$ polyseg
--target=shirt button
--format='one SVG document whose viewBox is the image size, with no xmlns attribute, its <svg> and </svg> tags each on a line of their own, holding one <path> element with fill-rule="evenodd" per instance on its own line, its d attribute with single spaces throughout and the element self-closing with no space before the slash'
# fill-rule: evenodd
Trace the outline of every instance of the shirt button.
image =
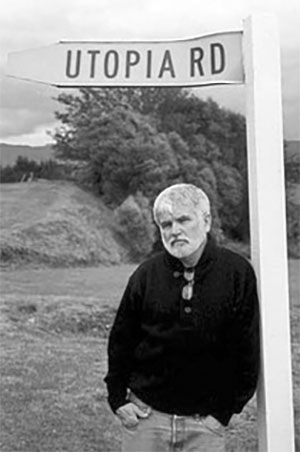
<svg viewBox="0 0 300 453">
<path fill-rule="evenodd" d="M 186 306 L 185 308 L 184 306 L 184 311 L 186 314 L 190 314 L 192 312 L 192 308 L 188 306 Z"/>
</svg>

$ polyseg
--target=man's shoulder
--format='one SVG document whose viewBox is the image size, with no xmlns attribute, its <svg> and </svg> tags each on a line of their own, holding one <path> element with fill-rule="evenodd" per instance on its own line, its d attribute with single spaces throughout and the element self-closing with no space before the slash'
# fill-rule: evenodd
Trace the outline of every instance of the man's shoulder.
<svg viewBox="0 0 300 453">
<path fill-rule="evenodd" d="M 138 278 L 153 272 L 159 272 L 159 268 L 160 270 L 164 264 L 164 260 L 165 252 L 161 251 L 156 253 L 139 264 L 132 276 L 134 278 Z"/>
<path fill-rule="evenodd" d="M 253 268 L 251 262 L 249 258 L 243 254 L 231 249 L 224 246 L 217 246 L 218 253 L 218 257 L 223 266 L 227 266 L 231 269 L 235 270 L 238 272 L 248 272 L 253 273 Z"/>
</svg>

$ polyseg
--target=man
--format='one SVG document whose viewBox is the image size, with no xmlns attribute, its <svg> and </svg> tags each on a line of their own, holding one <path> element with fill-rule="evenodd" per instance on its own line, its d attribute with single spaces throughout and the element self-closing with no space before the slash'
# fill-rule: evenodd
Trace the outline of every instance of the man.
<svg viewBox="0 0 300 453">
<path fill-rule="evenodd" d="M 154 218 L 159 228 L 165 250 L 141 264 L 130 278 L 119 308 L 109 339 L 109 368 L 106 380 L 111 408 L 121 420 L 123 429 L 123 451 L 225 451 L 224 428 L 234 413 L 239 413 L 255 392 L 259 365 L 259 333 L 258 302 L 254 272 L 247 260 L 233 252 L 217 246 L 209 234 L 211 226 L 210 204 L 206 195 L 201 189 L 189 184 L 178 184 L 165 189 L 154 202 Z"/>
</svg>

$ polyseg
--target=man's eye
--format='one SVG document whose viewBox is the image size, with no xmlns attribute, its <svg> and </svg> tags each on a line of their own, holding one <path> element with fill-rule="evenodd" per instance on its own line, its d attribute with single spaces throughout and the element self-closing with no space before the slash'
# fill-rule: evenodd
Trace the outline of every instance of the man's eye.
<svg viewBox="0 0 300 453">
<path fill-rule="evenodd" d="M 179 223 L 184 224 L 182 223 L 186 223 L 191 219 L 189 217 L 183 217 L 179 219 Z"/>
<path fill-rule="evenodd" d="M 171 227 L 171 223 L 169 222 L 164 222 L 161 224 L 161 228 L 164 229 L 166 229 Z"/>
</svg>

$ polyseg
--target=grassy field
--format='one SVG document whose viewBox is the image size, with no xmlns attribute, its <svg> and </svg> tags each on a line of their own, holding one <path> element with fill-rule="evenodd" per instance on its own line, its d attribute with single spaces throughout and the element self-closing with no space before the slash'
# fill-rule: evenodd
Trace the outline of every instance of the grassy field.
<svg viewBox="0 0 300 453">
<path fill-rule="evenodd" d="M 130 265 L 77 269 L 32 269 L 1 272 L 1 380 L 0 451 L 120 451 L 120 431 L 118 422 L 111 413 L 106 403 L 106 389 L 103 381 L 106 371 L 106 357 L 107 337 L 118 302 L 127 280 L 134 267 Z M 227 433 L 227 451 L 257 451 L 257 434 L 255 401 L 251 400 L 241 416 L 235 416 Z M 296 390 L 299 386 L 299 362 L 299 261 L 293 260 L 290 264 L 291 313 L 293 352 L 294 396 L 295 416 L 299 419 L 299 396 Z M 297 451 L 299 451 L 299 431 L 297 427 Z"/>
<path fill-rule="evenodd" d="M 0 249 L 1 265 L 10 268 L 15 268 L 27 266 L 39 268 L 43 266 L 52 267 L 87 266 L 102 264 L 119 264 L 127 254 L 124 247 L 120 245 L 115 236 L 112 227 L 114 223 L 113 212 L 106 207 L 100 199 L 85 191 L 70 182 L 41 180 L 28 183 L 21 183 L 1 184 L 0 203 L 1 212 L 0 221 Z"/>
</svg>

